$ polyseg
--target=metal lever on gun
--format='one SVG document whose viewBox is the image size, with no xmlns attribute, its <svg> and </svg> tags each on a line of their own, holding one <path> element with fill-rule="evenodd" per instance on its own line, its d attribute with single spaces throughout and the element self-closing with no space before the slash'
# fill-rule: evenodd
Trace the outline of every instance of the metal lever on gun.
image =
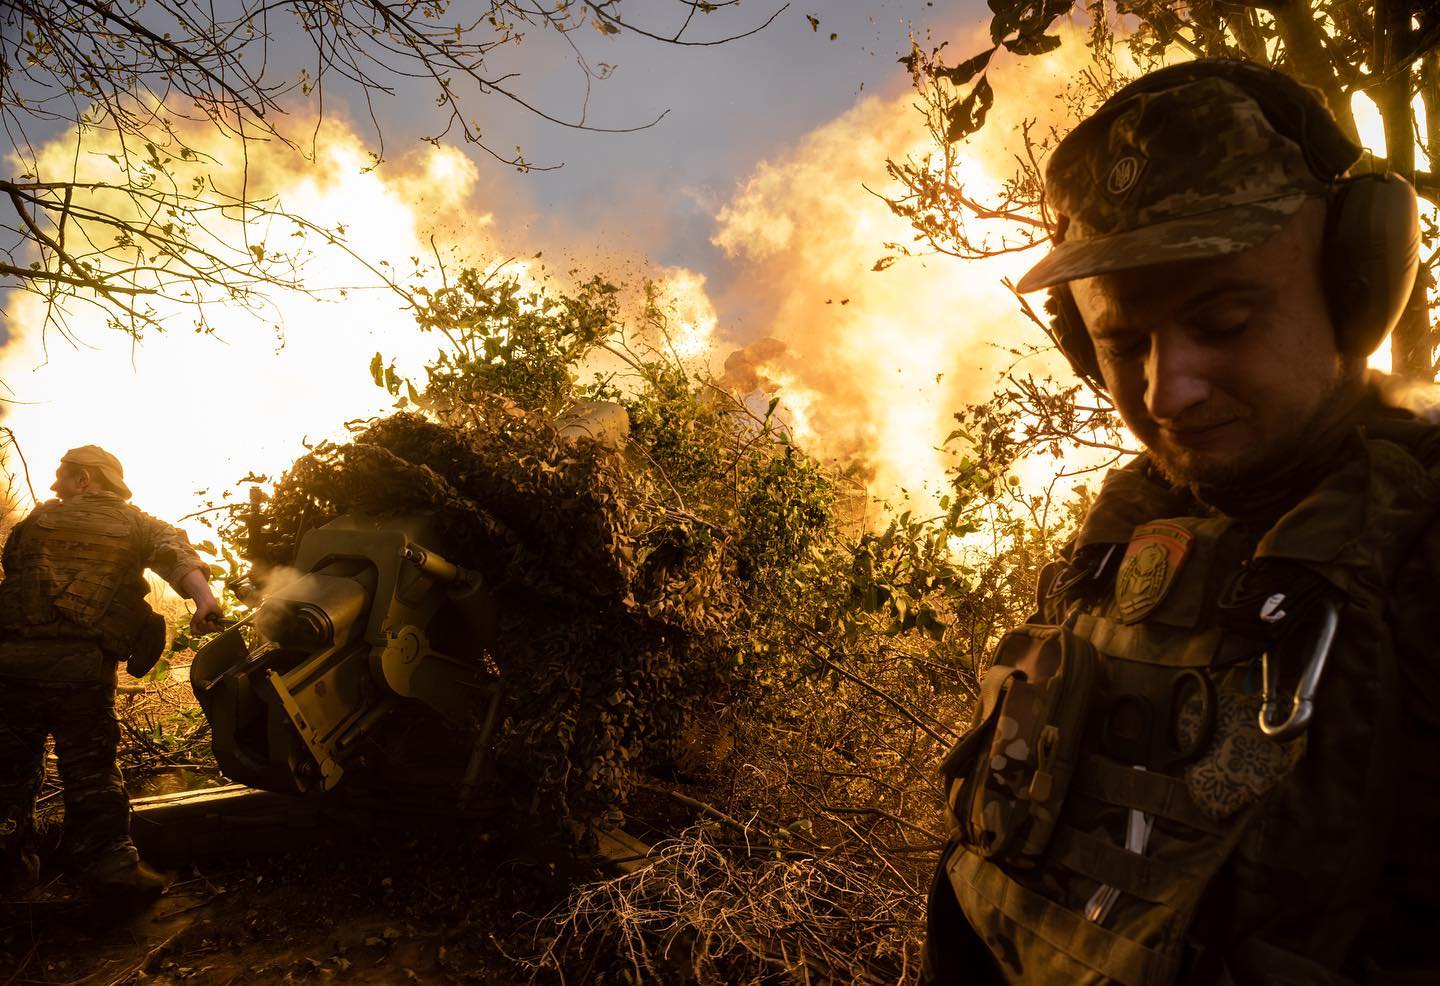
<svg viewBox="0 0 1440 986">
<path fill-rule="evenodd" d="M 403 557 L 428 575 L 442 582 L 454 582 L 462 578 L 463 570 L 439 555 L 429 551 L 413 543 L 408 543 L 403 550 Z"/>
<path fill-rule="evenodd" d="M 437 554 L 410 541 L 402 551 L 402 557 L 422 572 L 439 582 L 448 586 L 448 593 L 452 599 L 469 595 L 480 589 L 482 579 L 478 572 L 455 564 Z"/>
<path fill-rule="evenodd" d="M 1313 715 L 1314 699 L 1338 628 L 1339 608 L 1333 601 L 1325 600 L 1323 619 L 1312 655 L 1297 684 L 1288 716 L 1282 721 L 1276 721 L 1281 713 L 1277 685 L 1278 671 L 1267 650 L 1262 657 L 1262 706 L 1258 716 L 1258 725 L 1263 734 L 1278 742 L 1293 738 L 1307 729 Z"/>
</svg>

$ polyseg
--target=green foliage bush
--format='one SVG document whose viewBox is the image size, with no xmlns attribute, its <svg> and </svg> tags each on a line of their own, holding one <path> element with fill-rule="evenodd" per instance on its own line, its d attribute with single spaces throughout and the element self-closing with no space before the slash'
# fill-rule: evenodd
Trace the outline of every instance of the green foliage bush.
<svg viewBox="0 0 1440 986">
<path fill-rule="evenodd" d="M 499 750 L 502 763 L 533 786 L 532 807 L 581 831 L 590 824 L 615 822 L 642 769 L 668 759 L 691 720 L 722 702 L 739 701 L 751 686 L 768 597 L 795 595 L 794 568 L 833 527 L 831 482 L 768 415 L 761 417 L 668 359 L 633 360 L 635 380 L 577 386 L 580 363 L 612 332 L 616 289 L 596 278 L 569 295 L 522 287 L 516 278 L 465 271 L 418 313 L 422 328 L 441 333 L 451 345 L 431 363 L 423 390 L 401 380 L 376 356 L 377 382 L 395 394 L 405 385 L 404 410 L 357 426 L 349 442 L 317 445 L 282 477 L 254 521 L 271 534 L 249 553 L 253 564 L 288 564 L 304 532 L 346 513 L 426 512 L 437 518 L 441 552 L 452 561 L 480 572 L 496 594 L 502 623 L 488 650 L 507 685 L 507 704 Z M 623 453 L 592 441 L 561 438 L 554 415 L 575 400 L 617 399 L 631 415 L 632 433 Z"/>
<path fill-rule="evenodd" d="M 465 403 L 479 396 L 503 396 L 526 410 L 557 414 L 574 396 L 574 370 L 591 350 L 616 330 L 619 288 L 595 276 L 568 294 L 525 286 L 517 276 L 464 268 L 452 284 L 438 289 L 420 288 L 414 293 L 420 304 L 415 313 L 420 330 L 441 334 L 451 345 L 428 366 L 427 403 Z"/>
<path fill-rule="evenodd" d="M 679 768 L 696 745 L 707 753 L 688 790 L 709 800 L 723 817 L 754 820 L 737 850 L 781 853 L 804 873 L 853 872 L 874 899 L 853 901 L 853 914 L 884 913 L 884 926 L 866 918 L 856 963 L 912 957 L 941 803 L 932 770 L 975 694 L 990 645 L 1029 612 L 1037 573 L 1072 530 L 1079 505 L 1057 505 L 1012 486 L 1009 470 L 1047 438 L 1022 431 L 1028 417 L 1001 400 L 961 412 L 952 489 L 936 516 L 892 512 L 879 529 L 859 529 L 837 505 L 854 489 L 793 444 L 775 400 L 761 413 L 681 361 L 663 345 L 663 319 L 648 307 L 640 325 L 660 332 L 655 346 L 626 345 L 615 288 L 595 279 L 568 294 L 521 286 L 514 277 L 465 271 L 421 309 L 421 326 L 447 339 L 422 388 L 400 378 L 380 355 L 371 369 L 404 410 L 359 426 L 348 443 L 321 445 L 293 465 L 263 509 L 265 526 L 278 534 L 252 560 L 284 564 L 302 532 L 347 511 L 427 510 L 440 518 L 444 555 L 483 574 L 499 596 L 502 625 L 490 651 L 509 687 L 499 752 L 536 814 L 566 823 L 575 834 L 616 821 L 638 786 L 655 784 L 655 767 Z M 630 436 L 621 451 L 560 437 L 555 416 L 574 401 L 619 402 L 629 414 Z M 778 869 L 739 865 L 664 891 L 668 896 L 769 893 L 742 883 Z M 748 932 L 738 925 L 720 936 L 693 929 L 716 949 L 742 948 Z M 629 368 L 580 381 L 598 353 Z M 702 962 L 730 968 L 719 953 Z"/>
</svg>

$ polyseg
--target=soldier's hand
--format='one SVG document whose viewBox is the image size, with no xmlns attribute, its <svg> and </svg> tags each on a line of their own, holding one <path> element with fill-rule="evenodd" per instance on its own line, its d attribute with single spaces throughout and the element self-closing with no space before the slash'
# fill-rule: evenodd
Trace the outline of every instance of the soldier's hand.
<svg viewBox="0 0 1440 986">
<path fill-rule="evenodd" d="M 196 635 L 214 633 L 224 629 L 223 617 L 217 601 L 212 598 L 205 600 L 196 600 L 196 609 L 190 620 L 190 631 Z"/>
<path fill-rule="evenodd" d="M 184 595 L 195 603 L 196 609 L 190 620 L 190 629 L 193 634 L 199 635 L 217 632 L 224 629 L 221 610 L 218 602 L 209 587 L 206 570 L 199 567 L 185 575 L 178 587 Z"/>
</svg>

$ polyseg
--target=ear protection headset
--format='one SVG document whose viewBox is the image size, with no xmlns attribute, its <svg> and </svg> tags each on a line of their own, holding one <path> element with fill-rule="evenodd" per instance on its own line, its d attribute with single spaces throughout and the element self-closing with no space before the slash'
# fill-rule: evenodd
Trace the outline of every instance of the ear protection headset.
<svg viewBox="0 0 1440 986">
<path fill-rule="evenodd" d="M 1139 94 L 1162 91 L 1208 78 L 1221 78 L 1235 85 L 1258 104 L 1273 129 L 1299 145 L 1312 172 L 1330 186 L 1322 259 L 1327 302 L 1342 355 L 1364 358 L 1376 349 L 1397 322 L 1411 293 L 1419 260 L 1418 202 L 1412 185 L 1394 173 L 1342 176 L 1361 154 L 1313 92 L 1282 73 L 1243 61 L 1201 60 L 1160 69 L 1120 89 L 1096 113 Z M 1049 310 L 1057 343 L 1078 374 L 1104 389 L 1092 342 L 1067 284 L 1050 288 Z"/>
</svg>

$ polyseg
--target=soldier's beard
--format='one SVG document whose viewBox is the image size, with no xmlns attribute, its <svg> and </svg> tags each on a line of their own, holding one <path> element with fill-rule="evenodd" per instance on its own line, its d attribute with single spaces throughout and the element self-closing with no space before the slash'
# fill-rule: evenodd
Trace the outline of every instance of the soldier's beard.
<svg viewBox="0 0 1440 986">
<path fill-rule="evenodd" d="M 1148 450 L 1151 460 L 1162 476 L 1174 486 L 1189 489 L 1207 502 L 1231 510 L 1259 504 L 1292 491 L 1290 487 L 1314 482 L 1313 471 L 1327 463 L 1334 452 L 1339 432 L 1351 426 L 1357 401 L 1339 399 L 1345 381 L 1337 379 L 1324 393 L 1309 415 L 1297 415 L 1286 418 L 1286 426 L 1261 440 L 1247 441 L 1236 451 L 1194 449 L 1168 440 L 1162 434 Z"/>
<path fill-rule="evenodd" d="M 1148 450 L 1153 463 L 1164 478 L 1174 486 L 1200 492 L 1228 495 L 1265 480 L 1276 471 L 1266 467 L 1272 461 L 1294 459 L 1295 445 L 1290 442 L 1271 441 L 1263 447 L 1248 446 L 1241 454 L 1222 457 L 1206 454 L 1160 439 Z"/>
</svg>

